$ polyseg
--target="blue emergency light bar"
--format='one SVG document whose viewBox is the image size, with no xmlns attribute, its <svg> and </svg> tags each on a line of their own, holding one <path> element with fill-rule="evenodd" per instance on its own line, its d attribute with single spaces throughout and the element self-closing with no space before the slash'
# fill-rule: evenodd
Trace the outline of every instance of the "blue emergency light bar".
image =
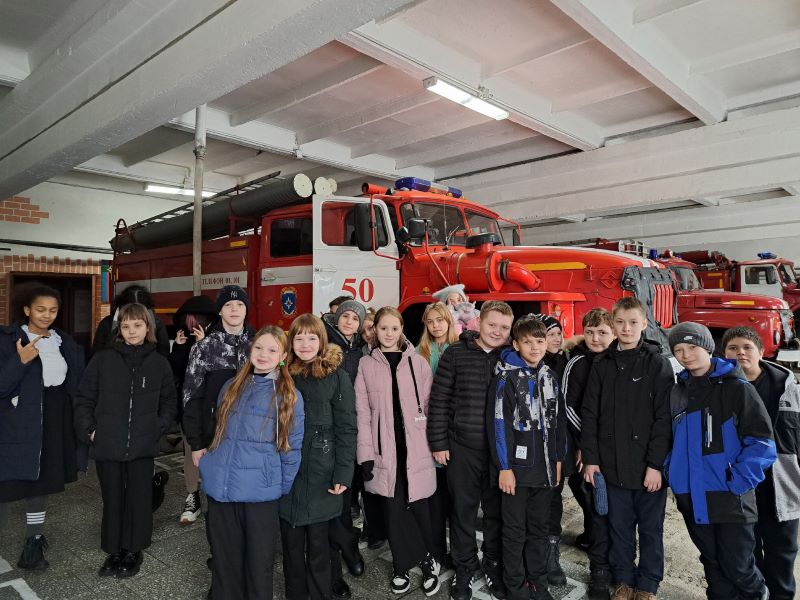
<svg viewBox="0 0 800 600">
<path fill-rule="evenodd" d="M 763 260 L 770 259 L 776 259 L 777 255 L 772 252 L 762 252 L 757 254 L 758 258 Z"/>
<path fill-rule="evenodd" d="M 396 180 L 395 185 L 397 189 L 411 190 L 425 192 L 442 193 L 457 198 L 463 197 L 463 192 L 456 188 L 428 181 L 423 179 L 412 177 L 407 177 Z"/>
</svg>

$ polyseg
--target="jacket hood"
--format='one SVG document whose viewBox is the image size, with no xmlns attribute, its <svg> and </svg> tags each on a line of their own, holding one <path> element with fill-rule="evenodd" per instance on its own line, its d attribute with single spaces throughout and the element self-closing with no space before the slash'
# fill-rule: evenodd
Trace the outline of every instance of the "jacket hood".
<svg viewBox="0 0 800 600">
<path fill-rule="evenodd" d="M 136 346 L 130 345 L 121 340 L 118 340 L 114 342 L 113 348 L 118 352 L 124 356 L 134 356 L 136 355 L 145 356 L 156 350 L 156 344 L 151 342 L 144 342 L 143 344 Z"/>
<path fill-rule="evenodd" d="M 326 353 L 322 356 L 318 356 L 311 361 L 305 362 L 296 357 L 292 361 L 289 365 L 289 372 L 292 376 L 309 377 L 320 379 L 328 376 L 336 371 L 343 361 L 343 353 L 340 347 L 333 343 L 328 343 Z"/>
<path fill-rule="evenodd" d="M 505 348 L 501 353 L 501 359 L 496 368 L 496 372 L 498 373 L 506 371 L 512 371 L 525 368 L 532 369 L 514 348 Z"/>
<path fill-rule="evenodd" d="M 735 359 L 725 359 L 717 357 L 711 357 L 712 370 L 706 375 L 710 379 L 739 379 L 746 382 L 746 379 L 743 372 Z M 690 376 L 688 369 L 684 369 L 677 376 L 683 380 L 688 380 Z"/>
<path fill-rule="evenodd" d="M 327 330 L 329 338 L 331 342 L 351 348 L 363 346 L 363 341 L 359 333 L 357 331 L 353 336 L 353 340 L 348 342 L 347 338 L 335 327 L 335 315 L 327 312 L 322 318 Z"/>
<path fill-rule="evenodd" d="M 462 342 L 468 348 L 472 350 L 477 350 L 483 352 L 485 352 L 484 348 L 477 343 L 480 336 L 478 332 L 471 330 L 464 330 L 459 336 L 459 342 Z M 489 354 L 493 353 L 500 354 L 505 349 L 509 348 L 509 346 L 503 346 L 489 352 Z"/>
</svg>

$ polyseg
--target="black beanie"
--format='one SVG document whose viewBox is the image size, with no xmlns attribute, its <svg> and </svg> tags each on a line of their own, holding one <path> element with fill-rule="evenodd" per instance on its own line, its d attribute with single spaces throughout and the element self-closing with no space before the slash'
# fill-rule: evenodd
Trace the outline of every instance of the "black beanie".
<svg viewBox="0 0 800 600">
<path fill-rule="evenodd" d="M 216 309 L 218 314 L 227 302 L 238 300 L 245 304 L 246 312 L 250 313 L 250 300 L 244 289 L 236 285 L 225 285 L 219 293 L 216 299 Z"/>
</svg>

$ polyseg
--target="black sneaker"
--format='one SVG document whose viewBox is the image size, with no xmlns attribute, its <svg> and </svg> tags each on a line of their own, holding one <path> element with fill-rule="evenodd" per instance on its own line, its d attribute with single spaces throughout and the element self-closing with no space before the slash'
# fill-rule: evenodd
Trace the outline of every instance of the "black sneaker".
<svg viewBox="0 0 800 600">
<path fill-rule="evenodd" d="M 201 513 L 201 500 L 199 491 L 194 491 L 196 492 L 189 493 L 186 498 L 180 520 L 180 524 L 190 524 L 195 522 Z"/>
<path fill-rule="evenodd" d="M 135 576 L 139 572 L 143 559 L 143 554 L 141 551 L 133 552 L 128 551 L 124 555 L 114 575 L 119 578 L 126 578 Z"/>
<path fill-rule="evenodd" d="M 577 546 L 584 551 L 588 551 L 591 547 L 593 543 L 592 535 L 585 531 L 577 536 L 575 541 Z"/>
<path fill-rule="evenodd" d="M 500 600 L 504 600 L 507 596 L 507 591 L 502 578 L 502 568 L 499 562 L 485 557 L 481 565 L 485 581 L 493 598 Z"/>
<path fill-rule="evenodd" d="M 567 581 L 566 576 L 560 564 L 560 536 L 548 536 L 547 574 L 547 580 L 549 584 L 559 586 L 566 585 Z"/>
<path fill-rule="evenodd" d="M 533 600 L 554 600 L 553 596 L 549 592 L 547 585 L 543 580 L 538 582 L 528 582 L 528 587 L 530 591 L 529 599 Z"/>
<path fill-rule="evenodd" d="M 119 567 L 123 557 L 122 552 L 109 555 L 101 567 L 98 573 L 100 577 L 105 577 L 114 575 Z"/>
<path fill-rule="evenodd" d="M 342 579 L 340 578 L 333 582 L 332 587 L 332 596 L 338 600 L 345 600 L 351 598 L 352 594 L 350 589 L 347 583 Z"/>
<path fill-rule="evenodd" d="M 409 591 L 410 587 L 410 577 L 408 572 L 399 573 L 395 572 L 390 583 L 391 591 L 396 594 L 403 594 Z"/>
<path fill-rule="evenodd" d="M 440 588 L 439 574 L 441 569 L 440 565 L 431 554 L 428 554 L 424 560 L 419 564 L 422 571 L 422 589 L 425 595 L 429 597 L 437 593 Z"/>
<path fill-rule="evenodd" d="M 20 557 L 17 564 L 19 568 L 27 570 L 43 570 L 49 568 L 49 563 L 44 557 L 43 552 L 49 547 L 46 539 L 43 534 L 27 537 Z"/>
<path fill-rule="evenodd" d="M 587 593 L 590 598 L 609 598 L 609 590 L 611 583 L 611 574 L 608 569 L 600 568 L 590 568 L 590 578 L 589 587 Z"/>
<path fill-rule="evenodd" d="M 450 591 L 450 598 L 453 600 L 471 600 L 472 596 L 472 584 L 480 578 L 480 570 L 474 571 L 467 567 L 457 566 L 455 569 L 455 575 L 452 581 Z"/>
</svg>

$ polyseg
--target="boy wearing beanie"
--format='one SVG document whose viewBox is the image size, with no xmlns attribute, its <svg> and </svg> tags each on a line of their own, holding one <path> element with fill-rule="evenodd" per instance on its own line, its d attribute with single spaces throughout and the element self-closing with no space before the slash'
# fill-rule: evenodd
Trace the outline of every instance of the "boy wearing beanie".
<svg viewBox="0 0 800 600">
<path fill-rule="evenodd" d="M 683 367 L 671 392 L 670 404 L 674 442 L 671 453 L 666 458 L 663 471 L 675 495 L 677 506 L 683 516 L 691 539 L 700 552 L 707 584 L 707 598 L 712 599 L 748 598 L 764 600 L 770 596 L 763 577 L 755 563 L 754 553 L 755 545 L 754 525 L 758 519 L 755 488 L 764 478 L 764 471 L 774 463 L 776 455 L 770 418 L 755 389 L 747 381 L 735 361 L 712 357 L 714 342 L 709 330 L 704 325 L 688 322 L 676 325 L 670 330 L 668 341 L 674 356 Z"/>
</svg>

